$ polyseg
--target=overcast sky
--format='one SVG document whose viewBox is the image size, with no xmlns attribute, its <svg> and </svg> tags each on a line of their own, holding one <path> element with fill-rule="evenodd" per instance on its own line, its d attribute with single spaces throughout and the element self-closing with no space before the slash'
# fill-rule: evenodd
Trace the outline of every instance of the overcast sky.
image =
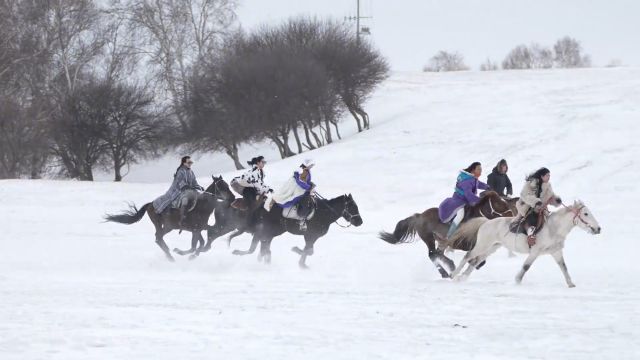
<svg viewBox="0 0 640 360">
<path fill-rule="evenodd" d="M 612 59 L 620 59 L 624 65 L 640 66 L 640 0 L 481 0 L 361 0 L 362 16 L 372 15 L 374 20 L 367 20 L 363 23 L 371 27 L 371 39 L 389 60 L 393 69 L 403 71 L 419 70 L 439 50 L 458 51 L 464 55 L 468 65 L 475 69 L 488 57 L 500 62 L 515 45 L 534 42 L 550 46 L 560 37 L 568 35 L 580 40 L 586 52 L 591 55 L 595 66 L 606 65 Z M 303 14 L 341 18 L 355 14 L 356 0 L 242 0 L 237 16 L 247 30 L 264 23 L 277 23 L 289 17 Z"/>
</svg>

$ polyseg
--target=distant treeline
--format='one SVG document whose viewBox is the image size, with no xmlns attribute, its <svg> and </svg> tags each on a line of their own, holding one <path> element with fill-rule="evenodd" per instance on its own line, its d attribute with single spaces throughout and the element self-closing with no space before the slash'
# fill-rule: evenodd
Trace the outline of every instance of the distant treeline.
<svg viewBox="0 0 640 360">
<path fill-rule="evenodd" d="M 96 168 L 112 170 L 116 181 L 121 181 L 131 165 L 141 160 L 155 157 L 172 148 L 179 148 L 183 151 L 222 151 L 228 154 L 239 169 L 238 148 L 242 143 L 270 140 L 275 143 L 283 157 L 327 144 L 339 137 L 339 120 L 348 113 L 355 119 L 359 130 L 369 128 L 369 118 L 363 105 L 373 90 L 388 74 L 388 63 L 368 42 L 360 41 L 342 23 L 306 18 L 295 18 L 276 26 L 265 26 L 249 33 L 239 27 L 236 20 L 237 1 L 233 0 L 196 0 L 182 1 L 160 0 L 117 0 L 111 1 L 71 0 L 43 2 L 24 0 L 0 1 L 0 141 L 0 178 L 39 177 L 48 174 L 90 181 Z"/>
<path fill-rule="evenodd" d="M 591 67 L 591 61 L 590 56 L 585 54 L 579 41 L 566 35 L 557 41 L 552 48 L 533 43 L 528 45 L 518 45 L 509 52 L 500 64 L 488 58 L 481 66 L 479 70 L 484 71 L 530 69 L 571 68 Z M 422 70 L 426 72 L 462 71 L 471 69 L 464 63 L 464 58 L 460 53 L 454 52 L 440 51 L 430 59 L 428 63 Z"/>
</svg>

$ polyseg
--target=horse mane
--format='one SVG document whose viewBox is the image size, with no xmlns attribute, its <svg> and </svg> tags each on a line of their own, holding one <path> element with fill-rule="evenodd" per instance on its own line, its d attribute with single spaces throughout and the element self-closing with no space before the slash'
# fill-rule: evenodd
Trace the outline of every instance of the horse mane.
<svg viewBox="0 0 640 360">
<path fill-rule="evenodd" d="M 486 191 L 482 193 L 480 197 L 480 201 L 475 205 L 471 208 L 480 208 L 483 206 L 493 198 L 497 198 L 501 200 L 502 200 L 500 196 L 497 192 L 493 191 Z"/>
</svg>

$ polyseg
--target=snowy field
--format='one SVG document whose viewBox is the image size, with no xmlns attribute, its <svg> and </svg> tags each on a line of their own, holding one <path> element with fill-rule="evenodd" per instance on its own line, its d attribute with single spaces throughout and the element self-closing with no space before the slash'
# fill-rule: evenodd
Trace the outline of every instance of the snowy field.
<svg viewBox="0 0 640 360">
<path fill-rule="evenodd" d="M 215 242 L 212 250 L 195 261 L 180 258 L 169 264 L 155 243 L 149 218 L 130 226 L 100 222 L 103 214 L 124 209 L 128 200 L 141 206 L 165 191 L 177 164 L 168 161 L 146 164 L 133 182 L 0 181 L 0 360 L 13 359 L 477 359 L 640 359 L 640 293 L 636 207 L 640 202 L 640 186 L 635 178 L 640 161 L 640 68 L 437 74 L 403 73 L 393 75 L 368 103 L 373 129 L 297 158 L 270 162 L 266 167 L 268 182 L 277 187 L 306 156 L 315 158 L 314 180 L 325 198 L 353 192 L 365 223 L 360 228 L 334 228 L 317 242 L 315 255 L 307 259 L 311 270 L 301 271 L 291 247 L 303 245 L 303 239 L 287 235 L 274 240 L 271 266 L 256 262 L 256 256 L 236 257 L 230 250 L 248 248 L 250 236 L 244 235 L 228 246 L 222 238 Z M 513 280 L 525 257 L 509 258 L 503 249 L 488 259 L 487 265 L 462 284 L 440 279 L 421 242 L 393 246 L 375 238 L 380 229 L 392 230 L 398 220 L 435 205 L 452 192 L 457 171 L 473 161 L 482 161 L 486 175 L 502 156 L 509 160 L 511 178 L 518 192 L 526 172 L 545 165 L 551 169 L 554 189 L 567 203 L 582 198 L 600 222 L 603 234 L 595 236 L 576 228 L 568 237 L 564 256 L 577 288 L 569 290 L 551 257 L 539 258 L 518 287 Z M 231 179 L 230 161 L 220 156 L 218 163 L 196 162 L 194 169 L 202 185 L 209 186 L 211 173 Z M 190 233 L 167 235 L 169 247 L 189 248 Z"/>
</svg>

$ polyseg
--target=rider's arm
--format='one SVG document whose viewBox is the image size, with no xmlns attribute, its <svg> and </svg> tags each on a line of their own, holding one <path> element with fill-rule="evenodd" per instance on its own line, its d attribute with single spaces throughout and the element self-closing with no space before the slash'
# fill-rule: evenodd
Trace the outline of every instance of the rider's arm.
<svg viewBox="0 0 640 360">
<path fill-rule="evenodd" d="M 478 196 L 477 196 L 473 193 L 472 186 L 471 182 L 467 181 L 466 181 L 462 183 L 461 182 L 460 186 L 464 193 L 464 196 L 468 203 L 473 206 L 474 205 L 480 200 Z"/>
</svg>

